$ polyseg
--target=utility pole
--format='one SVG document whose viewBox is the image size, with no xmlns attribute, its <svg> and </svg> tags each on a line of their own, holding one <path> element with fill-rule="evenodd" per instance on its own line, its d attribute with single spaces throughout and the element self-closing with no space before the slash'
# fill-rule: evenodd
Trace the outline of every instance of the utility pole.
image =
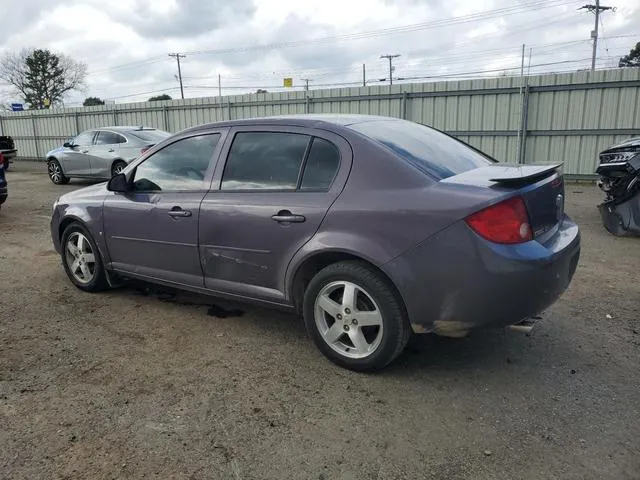
<svg viewBox="0 0 640 480">
<path fill-rule="evenodd" d="M 389 63 L 389 84 L 391 85 L 393 84 L 393 80 L 392 76 L 393 70 L 392 62 L 394 58 L 397 58 L 401 56 L 398 54 L 387 54 L 385 55 L 381 55 L 380 57 L 381 59 L 385 58 L 388 59 Z"/>
<path fill-rule="evenodd" d="M 364 63 L 362 65 L 362 84 L 364 88 L 366 85 L 366 67 Z"/>
<path fill-rule="evenodd" d="M 219 97 L 222 97 L 221 80 L 221 76 L 222 75 L 218 74 L 218 89 Z"/>
<path fill-rule="evenodd" d="M 177 62 L 178 72 L 179 82 L 180 84 L 181 98 L 184 99 L 184 96 L 182 78 L 181 73 L 180 58 L 185 58 L 186 56 L 182 54 L 178 53 L 170 53 L 169 56 L 172 57 L 176 58 Z"/>
<path fill-rule="evenodd" d="M 594 29 L 591 33 L 591 37 L 593 40 L 593 45 L 592 58 L 591 71 L 595 71 L 596 58 L 597 52 L 598 31 L 599 23 L 599 16 L 601 11 L 614 10 L 614 7 L 600 5 L 600 0 L 596 0 L 595 5 L 591 4 L 584 5 L 579 9 L 585 9 L 595 14 L 595 20 Z"/>
<path fill-rule="evenodd" d="M 306 79 L 302 78 L 301 80 L 305 82 L 305 91 L 309 91 L 309 82 L 313 80 L 309 79 Z"/>
</svg>

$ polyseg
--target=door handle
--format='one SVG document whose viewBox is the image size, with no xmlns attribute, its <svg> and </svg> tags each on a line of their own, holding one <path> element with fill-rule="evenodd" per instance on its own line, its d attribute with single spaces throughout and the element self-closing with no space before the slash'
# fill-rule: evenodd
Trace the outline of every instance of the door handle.
<svg viewBox="0 0 640 480">
<path fill-rule="evenodd" d="M 89 150 L 82 150 L 81 153 L 88 153 Z"/>
<path fill-rule="evenodd" d="M 180 207 L 178 206 L 174 206 L 168 211 L 168 215 L 175 218 L 176 217 L 190 217 L 193 213 L 189 210 L 184 210 Z"/>
<path fill-rule="evenodd" d="M 288 210 L 281 210 L 275 215 L 270 218 L 275 221 L 281 223 L 302 223 L 307 219 L 303 215 L 299 215 L 293 214 Z"/>
<path fill-rule="evenodd" d="M 116 151 L 112 148 L 107 151 L 109 152 L 114 152 Z"/>
</svg>

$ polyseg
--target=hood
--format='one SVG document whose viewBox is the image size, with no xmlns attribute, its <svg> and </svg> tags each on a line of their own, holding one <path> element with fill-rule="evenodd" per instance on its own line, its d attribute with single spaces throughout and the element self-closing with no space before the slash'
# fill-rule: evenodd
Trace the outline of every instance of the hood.
<svg viewBox="0 0 640 480">
<path fill-rule="evenodd" d="M 54 156 L 59 153 L 63 152 L 66 149 L 62 146 L 61 146 L 47 152 L 46 157 Z"/>
<path fill-rule="evenodd" d="M 106 188 L 107 182 L 101 183 L 89 186 L 64 194 L 59 198 L 58 203 L 67 204 L 82 201 L 101 201 L 108 192 Z"/>
<path fill-rule="evenodd" d="M 640 137 L 633 137 L 635 138 L 628 139 L 605 150 L 600 153 L 608 153 L 615 152 L 620 150 L 627 151 L 636 149 L 640 149 Z"/>
</svg>

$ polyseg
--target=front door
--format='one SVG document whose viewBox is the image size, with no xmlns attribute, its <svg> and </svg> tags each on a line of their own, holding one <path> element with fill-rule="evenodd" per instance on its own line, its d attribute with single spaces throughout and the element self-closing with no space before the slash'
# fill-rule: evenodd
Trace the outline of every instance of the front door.
<svg viewBox="0 0 640 480">
<path fill-rule="evenodd" d="M 284 299 L 284 275 L 290 259 L 317 231 L 327 211 L 340 192 L 345 178 L 337 172 L 347 172 L 350 164 L 350 152 L 345 141 L 326 132 L 291 127 L 278 130 L 272 126 L 268 132 L 239 128 L 225 149 L 227 159 L 224 167 L 220 161 L 214 180 L 215 187 L 206 196 L 201 206 L 200 223 L 200 245 L 206 285 L 208 289 L 279 302 Z"/>
<path fill-rule="evenodd" d="M 121 158 L 120 151 L 120 147 L 126 140 L 123 136 L 115 132 L 107 131 L 99 131 L 96 137 L 94 145 L 90 150 L 91 160 L 91 174 L 96 177 L 103 178 L 110 178 L 112 166 L 114 161 Z"/>
<path fill-rule="evenodd" d="M 104 230 L 112 268 L 118 271 L 152 279 L 158 279 L 180 285 L 203 287 L 203 275 L 198 252 L 198 226 L 201 202 L 210 182 L 221 133 L 213 133 L 182 138 L 149 156 L 130 173 L 133 191 L 125 194 L 115 192 L 104 202 Z"/>
<path fill-rule="evenodd" d="M 77 135 L 72 141 L 73 146 L 65 149 L 64 153 L 60 158 L 61 165 L 65 174 L 69 175 L 90 176 L 91 174 L 90 150 L 92 147 L 96 131 L 90 130 Z"/>
</svg>

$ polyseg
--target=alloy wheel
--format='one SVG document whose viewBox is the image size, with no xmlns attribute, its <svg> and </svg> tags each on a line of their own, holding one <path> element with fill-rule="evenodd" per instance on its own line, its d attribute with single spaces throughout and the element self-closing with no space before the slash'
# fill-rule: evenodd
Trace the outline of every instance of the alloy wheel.
<svg viewBox="0 0 640 480">
<path fill-rule="evenodd" d="M 60 166 L 57 162 L 51 161 L 48 164 L 48 173 L 50 178 L 54 183 L 58 184 L 62 182 L 63 178 L 62 170 Z"/>
<path fill-rule="evenodd" d="M 382 340 L 384 327 L 382 314 L 375 301 L 369 293 L 363 288 L 354 283 L 346 281 L 337 281 L 327 284 L 317 295 L 314 306 L 314 317 L 317 329 L 324 341 L 334 350 L 345 357 L 357 359 L 367 357 L 376 351 Z"/>
<path fill-rule="evenodd" d="M 92 249 L 90 242 L 81 232 L 75 231 L 68 236 L 65 248 L 65 259 L 71 273 L 76 280 L 82 284 L 86 284 L 92 281 L 95 275 L 96 267 L 96 263 L 95 254 Z"/>
</svg>

